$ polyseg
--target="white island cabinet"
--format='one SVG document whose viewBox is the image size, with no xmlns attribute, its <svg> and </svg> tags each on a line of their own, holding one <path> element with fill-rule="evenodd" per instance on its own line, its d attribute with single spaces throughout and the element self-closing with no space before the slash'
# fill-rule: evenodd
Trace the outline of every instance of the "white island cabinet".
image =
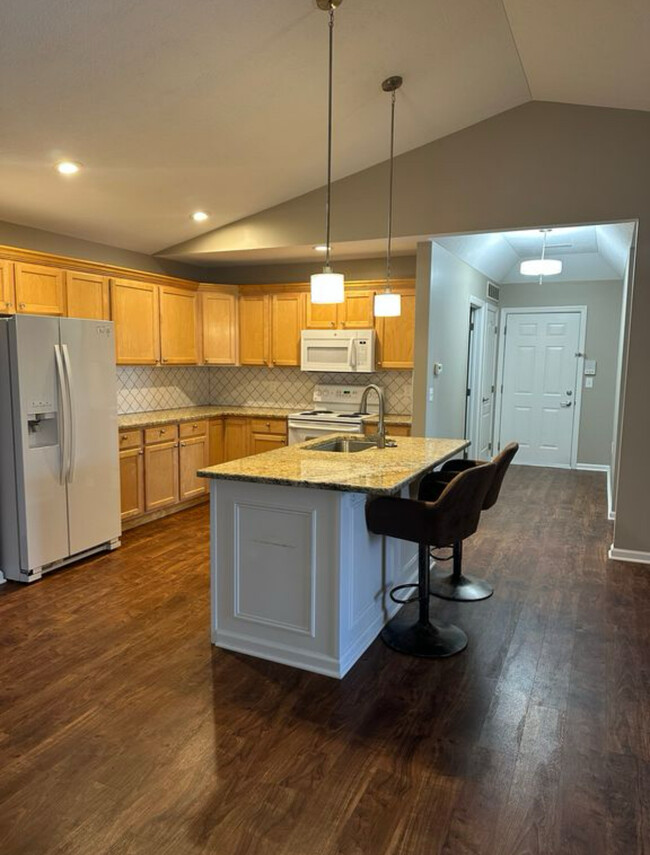
<svg viewBox="0 0 650 855">
<path fill-rule="evenodd" d="M 468 446 L 465 440 L 400 438 L 396 447 L 341 453 L 313 450 L 323 439 L 296 445 L 202 470 L 200 474 L 211 479 L 211 553 L 212 641 L 217 646 L 339 678 L 349 670 L 398 608 L 387 595 L 393 586 L 412 581 L 417 577 L 417 544 L 370 534 L 365 523 L 365 504 L 376 495 L 409 495 L 421 476 Z"/>
</svg>

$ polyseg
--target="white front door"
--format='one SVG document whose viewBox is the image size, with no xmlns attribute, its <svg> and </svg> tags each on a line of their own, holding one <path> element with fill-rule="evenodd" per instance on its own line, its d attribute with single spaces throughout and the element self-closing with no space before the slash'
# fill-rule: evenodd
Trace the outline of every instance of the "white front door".
<svg viewBox="0 0 650 855">
<path fill-rule="evenodd" d="M 484 334 L 484 346 L 481 385 L 481 393 L 479 417 L 479 458 L 484 459 L 490 459 L 493 455 L 493 436 L 496 365 L 497 313 L 495 307 L 487 306 Z"/>
<path fill-rule="evenodd" d="M 560 312 L 506 313 L 506 328 L 504 358 L 500 444 L 502 449 L 510 440 L 518 441 L 520 448 L 517 457 L 517 464 L 571 467 L 573 435 L 577 429 L 576 412 L 578 353 L 580 349 L 581 312 Z"/>
</svg>

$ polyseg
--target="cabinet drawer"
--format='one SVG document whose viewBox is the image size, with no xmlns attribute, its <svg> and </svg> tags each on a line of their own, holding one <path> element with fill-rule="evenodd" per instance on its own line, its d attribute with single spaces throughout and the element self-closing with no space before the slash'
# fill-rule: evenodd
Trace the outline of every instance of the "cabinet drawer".
<svg viewBox="0 0 650 855">
<path fill-rule="evenodd" d="M 139 448 L 142 444 L 142 431 L 138 429 L 128 430 L 120 431 L 119 438 L 119 446 L 120 450 Z"/>
<path fill-rule="evenodd" d="M 287 434 L 287 420 L 282 418 L 278 419 L 273 419 L 253 418 L 251 421 L 251 430 L 255 433 Z"/>
<path fill-rule="evenodd" d="M 179 424 L 180 432 L 180 438 L 182 439 L 197 436 L 205 436 L 207 433 L 207 421 L 198 421 L 194 422 L 188 422 Z"/>
<path fill-rule="evenodd" d="M 145 444 L 149 445 L 161 442 L 176 440 L 178 437 L 178 425 L 174 424 L 155 427 L 145 429 Z"/>
</svg>

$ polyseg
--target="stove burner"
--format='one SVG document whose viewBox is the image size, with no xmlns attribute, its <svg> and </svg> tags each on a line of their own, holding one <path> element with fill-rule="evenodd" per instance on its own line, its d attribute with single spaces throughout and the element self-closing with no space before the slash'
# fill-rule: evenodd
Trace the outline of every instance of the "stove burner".
<svg viewBox="0 0 650 855">
<path fill-rule="evenodd" d="M 355 412 L 351 413 L 340 413 L 336 416 L 339 418 L 357 418 L 368 415 L 368 413 L 362 412 Z"/>
<path fill-rule="evenodd" d="M 304 411 L 298 414 L 301 416 L 310 416 L 324 414 L 333 414 L 333 411 L 329 410 L 317 409 L 316 410 Z"/>
</svg>

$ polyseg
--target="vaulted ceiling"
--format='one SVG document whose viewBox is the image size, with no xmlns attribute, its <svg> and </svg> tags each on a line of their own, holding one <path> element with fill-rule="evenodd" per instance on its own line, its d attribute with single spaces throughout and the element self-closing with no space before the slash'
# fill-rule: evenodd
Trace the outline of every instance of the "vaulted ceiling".
<svg viewBox="0 0 650 855">
<path fill-rule="evenodd" d="M 84 0 L 3 0 L 0 11 L 0 219 L 151 253 L 242 218 L 323 185 L 325 154 L 326 17 L 311 0 L 182 0 Z M 406 80 L 400 95 L 397 152 L 404 152 L 532 99 L 650 110 L 650 4 L 643 0 L 433 0 L 346 0 L 336 14 L 334 177 L 343 177 L 387 158 L 387 96 L 379 90 L 382 78 L 400 72 Z M 68 179 L 56 174 L 52 164 L 65 157 L 83 163 L 82 173 Z M 210 212 L 210 221 L 197 226 L 188 215 L 199 207 Z"/>
</svg>

